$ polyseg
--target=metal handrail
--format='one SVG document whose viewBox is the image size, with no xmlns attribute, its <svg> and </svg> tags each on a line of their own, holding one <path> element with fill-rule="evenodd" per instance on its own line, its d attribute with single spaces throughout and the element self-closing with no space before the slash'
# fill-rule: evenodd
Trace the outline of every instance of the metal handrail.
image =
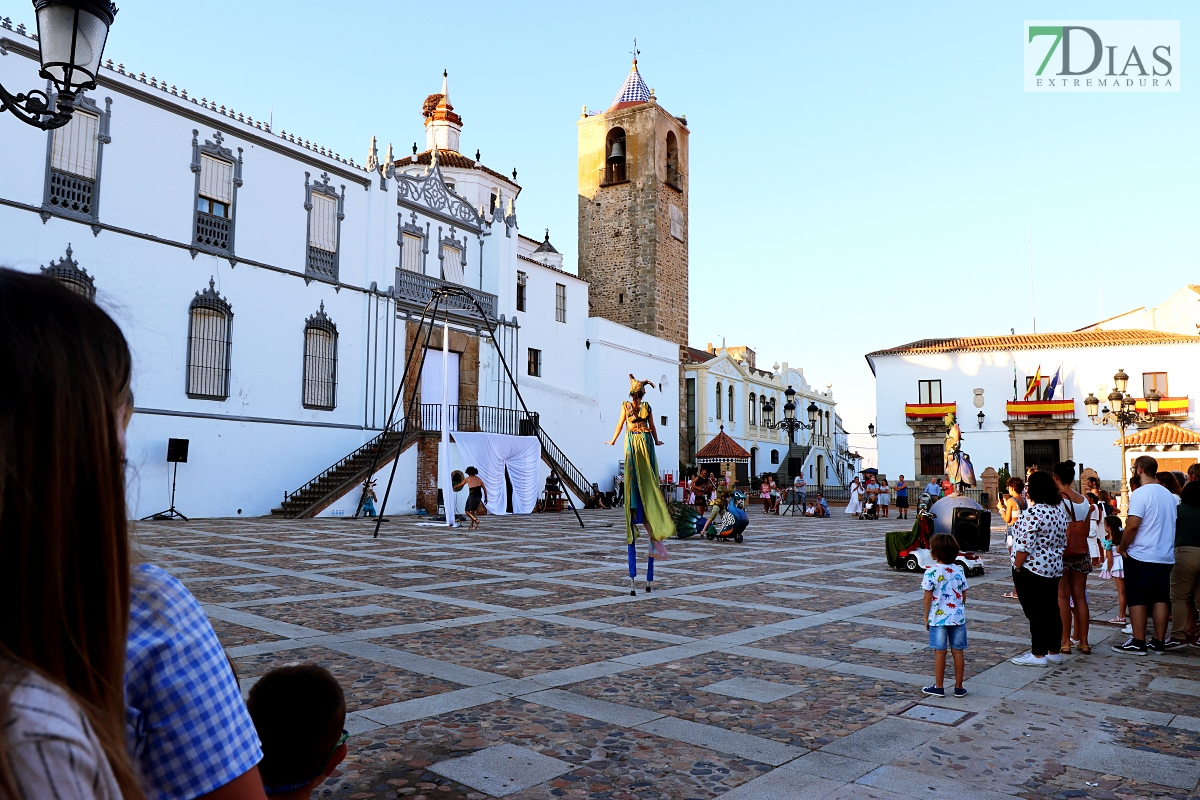
<svg viewBox="0 0 1200 800">
<path fill-rule="evenodd" d="M 289 494 L 285 490 L 284 499 L 284 504 L 292 497 L 299 495 L 306 488 L 317 483 L 322 479 L 331 475 L 355 458 L 361 454 L 371 452 L 371 448 L 381 446 L 386 436 L 399 434 L 404 421 L 400 421 L 400 425 L 394 425 L 392 429 L 384 431 L 337 462 L 320 473 L 315 477 L 301 485 L 301 488 Z"/>
<path fill-rule="evenodd" d="M 543 429 L 538 426 L 536 432 L 542 447 L 544 456 L 549 460 L 558 474 L 585 504 L 592 496 L 591 489 L 592 485 L 583 474 L 566 456 Z"/>
<path fill-rule="evenodd" d="M 450 286 L 465 292 L 477 301 L 489 319 L 495 319 L 497 311 L 497 296 L 483 291 L 442 280 L 413 271 L 398 268 L 396 272 L 397 283 L 394 289 L 394 295 L 399 298 L 421 304 L 428 303 L 435 289 Z M 474 310 L 474 304 L 465 298 L 452 296 L 442 300 L 451 310 L 469 312 Z"/>
</svg>

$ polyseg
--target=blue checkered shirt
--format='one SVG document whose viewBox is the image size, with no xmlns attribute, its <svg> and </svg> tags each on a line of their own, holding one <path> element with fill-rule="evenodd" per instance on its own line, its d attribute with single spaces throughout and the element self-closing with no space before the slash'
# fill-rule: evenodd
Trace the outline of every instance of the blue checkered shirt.
<svg viewBox="0 0 1200 800">
<path fill-rule="evenodd" d="M 199 603 L 178 580 L 159 567 L 143 564 L 134 568 L 131 592 L 131 617 L 128 638 L 125 682 L 128 747 L 141 772 L 149 800 L 190 800 L 223 786 L 253 768 L 262 758 L 261 744 L 219 640 Z"/>
</svg>

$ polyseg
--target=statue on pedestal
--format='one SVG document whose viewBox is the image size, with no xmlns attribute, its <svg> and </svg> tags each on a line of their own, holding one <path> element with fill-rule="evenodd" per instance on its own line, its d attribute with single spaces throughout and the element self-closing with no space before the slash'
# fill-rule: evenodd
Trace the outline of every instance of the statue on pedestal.
<svg viewBox="0 0 1200 800">
<path fill-rule="evenodd" d="M 961 429 L 957 422 L 955 413 L 951 412 L 945 416 L 945 422 L 947 429 L 944 445 L 944 463 L 945 473 L 957 492 L 961 494 L 963 489 L 976 486 L 976 479 L 969 455 L 961 450 Z"/>
</svg>

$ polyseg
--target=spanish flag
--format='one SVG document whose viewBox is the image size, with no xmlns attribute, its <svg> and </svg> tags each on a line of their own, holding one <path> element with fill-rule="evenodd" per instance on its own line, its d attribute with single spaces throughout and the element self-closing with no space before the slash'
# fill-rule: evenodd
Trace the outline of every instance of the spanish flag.
<svg viewBox="0 0 1200 800">
<path fill-rule="evenodd" d="M 1035 393 L 1040 385 L 1041 376 L 1040 365 L 1039 364 L 1032 379 L 1030 381 L 1026 392 L 1023 398 L 1025 400 L 1029 400 Z"/>
</svg>

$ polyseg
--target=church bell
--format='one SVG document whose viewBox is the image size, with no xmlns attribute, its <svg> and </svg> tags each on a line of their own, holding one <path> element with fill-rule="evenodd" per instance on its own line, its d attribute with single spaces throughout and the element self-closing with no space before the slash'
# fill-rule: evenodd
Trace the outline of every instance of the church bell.
<svg viewBox="0 0 1200 800">
<path fill-rule="evenodd" d="M 624 160 L 625 155 L 622 140 L 617 140 L 612 145 L 608 159 L 609 162 L 619 162 Z"/>
</svg>

